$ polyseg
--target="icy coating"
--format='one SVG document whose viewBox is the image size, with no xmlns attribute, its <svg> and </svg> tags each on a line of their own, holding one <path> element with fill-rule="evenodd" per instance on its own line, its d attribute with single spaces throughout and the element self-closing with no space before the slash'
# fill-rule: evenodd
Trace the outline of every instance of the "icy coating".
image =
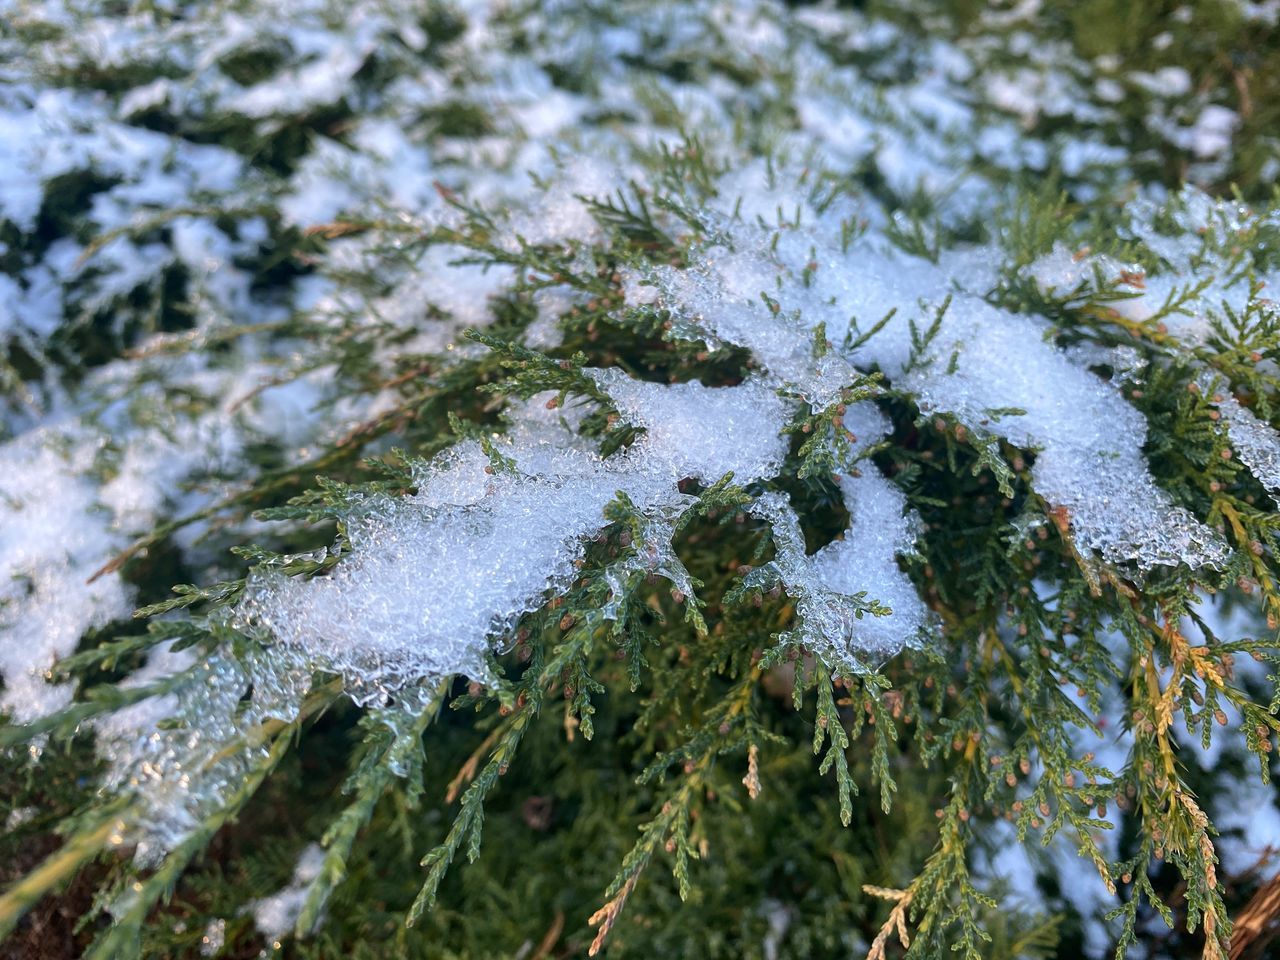
<svg viewBox="0 0 1280 960">
<path fill-rule="evenodd" d="M 1271 298 L 1280 280 L 1271 236 L 1280 225 L 1277 215 L 1258 216 L 1235 202 L 1217 201 L 1195 188 L 1187 187 L 1163 204 L 1142 198 L 1127 205 L 1126 238 L 1140 242 L 1155 263 L 1155 270 L 1085 250 L 1073 250 L 1061 243 L 1026 268 L 1026 274 L 1045 292 L 1065 299 L 1098 293 L 1097 277 L 1120 297 L 1107 303 L 1121 318 L 1140 323 L 1159 322 L 1165 335 L 1190 353 L 1210 345 L 1232 318 L 1247 315 L 1251 309 L 1272 317 L 1277 309 Z M 1239 242 L 1250 231 L 1259 231 L 1259 241 L 1251 247 Z"/>
<path fill-rule="evenodd" d="M 1217 407 L 1226 423 L 1228 436 L 1233 449 L 1244 464 L 1276 501 L 1280 504 L 1280 434 L 1229 395 L 1216 397 Z"/>
<path fill-rule="evenodd" d="M 692 501 L 677 486 L 686 477 L 713 483 L 729 472 L 742 485 L 775 474 L 785 453 L 786 404 L 771 390 L 754 380 L 717 390 L 697 384 L 661 385 L 632 380 L 616 369 L 589 372 L 614 399 L 623 418 L 646 431 L 628 450 L 604 460 L 579 438 L 557 409 L 547 409 L 553 393 L 537 395 L 511 414 L 511 430 L 498 438 L 498 450 L 514 466 L 494 468 L 476 441 L 466 441 L 422 468 L 416 495 L 371 504 L 349 523 L 350 550 L 329 575 L 306 579 L 264 574 L 253 581 L 239 611 L 247 622 L 343 671 L 353 688 L 385 688 L 396 683 L 457 674 L 485 677 L 483 657 L 493 638 L 570 581 L 586 540 L 604 528 L 604 507 L 622 491 L 644 515 L 660 520 Z M 656 552 L 642 560 L 688 589 L 676 558 L 659 566 Z M 669 533 L 637 548 L 670 553 Z"/>
<path fill-rule="evenodd" d="M 695 499 L 679 492 L 680 480 L 691 478 L 711 483 L 729 474 L 744 485 L 777 475 L 787 448 L 782 431 L 796 405 L 759 379 L 716 389 L 693 383 L 664 385 L 635 380 L 617 369 L 587 370 L 625 420 L 645 431 L 631 447 L 605 460 L 598 456 L 554 406 L 552 393 L 537 395 L 511 414 L 511 429 L 496 439 L 513 469 L 494 468 L 476 441 L 466 441 L 421 468 L 419 491 L 410 497 L 373 503 L 350 521 L 350 550 L 329 575 L 304 579 L 269 573 L 255 578 L 239 610 L 245 621 L 343 672 L 352 688 L 382 690 L 400 683 L 464 674 L 483 679 L 485 650 L 521 615 L 542 605 L 547 595 L 569 585 L 586 542 L 604 527 L 603 508 L 621 491 L 647 520 L 646 535 L 607 574 L 617 600 L 628 571 L 643 570 L 664 576 L 685 595 L 693 594 L 691 582 L 670 545 L 675 520 Z M 748 582 L 780 581 L 799 604 L 800 635 L 845 667 L 863 669 L 922 639 L 930 622 L 926 609 L 898 564 L 898 556 L 912 551 L 916 534 L 901 492 L 869 465 L 863 474 L 839 482 L 853 522 L 847 535 L 807 558 L 798 519 L 777 493 L 761 496 L 754 511 L 773 528 L 778 559 Z M 889 423 L 872 404 L 862 403 L 847 411 L 846 425 L 861 434 L 855 446 L 862 449 L 885 434 Z M 885 608 L 883 616 L 862 616 L 873 600 Z"/>
<path fill-rule="evenodd" d="M 1280 226 L 1275 214 L 1259 218 L 1240 204 L 1215 200 L 1188 186 L 1163 206 L 1144 200 L 1129 204 L 1127 233 L 1143 245 L 1157 264 L 1153 271 L 1085 250 L 1073 251 L 1061 242 L 1025 269 L 1026 274 L 1046 295 L 1071 300 L 1099 293 L 1099 281 L 1121 297 L 1108 301 L 1108 308 L 1125 320 L 1149 325 L 1178 352 L 1203 368 L 1196 383 L 1216 407 L 1234 453 L 1275 500 L 1280 492 L 1280 434 L 1235 397 L 1228 382 L 1205 363 L 1236 336 L 1248 337 L 1251 327 L 1263 328 L 1276 321 L 1277 307 L 1270 295 L 1280 284 L 1280 265 L 1274 261 L 1274 241 L 1264 239 Z M 1114 367 L 1120 377 L 1142 377 L 1130 359 L 1114 354 L 1100 359 Z M 1265 238 L 1250 248 L 1239 242 L 1252 230 Z M 1273 362 L 1258 355 L 1249 359 L 1273 370 Z"/>
<path fill-rule="evenodd" d="M 240 659 L 221 653 L 199 658 L 190 651 L 173 652 L 167 645 L 154 649 L 145 666 L 124 681 L 123 687 L 166 685 L 164 691 L 94 721 L 99 752 L 108 763 L 104 784 L 134 795 L 142 809 L 142 829 L 128 839 L 135 843 L 135 859 L 140 866 L 152 866 L 214 811 L 220 809 L 243 786 L 246 775 L 266 758 L 270 744 L 261 736 L 262 726 L 270 721 L 294 722 L 311 684 L 312 671 L 302 658 L 287 650 Z M 176 718 L 181 722 L 166 725 L 164 721 Z"/>
</svg>

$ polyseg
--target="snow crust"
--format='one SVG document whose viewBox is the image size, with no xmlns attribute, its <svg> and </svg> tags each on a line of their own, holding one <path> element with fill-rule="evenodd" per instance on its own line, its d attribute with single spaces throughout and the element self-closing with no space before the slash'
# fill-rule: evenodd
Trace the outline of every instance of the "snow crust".
<svg viewBox="0 0 1280 960">
<path fill-rule="evenodd" d="M 616 400 L 621 416 L 646 431 L 627 451 L 603 460 L 547 404 L 556 394 L 539 394 L 511 413 L 511 431 L 496 438 L 499 451 L 513 466 L 494 469 L 477 441 L 465 441 L 421 469 L 417 495 L 372 503 L 349 526 L 350 551 L 327 576 L 304 580 L 275 574 L 253 581 L 240 612 L 276 637 L 342 669 L 355 687 L 464 674 L 484 677 L 483 655 L 494 637 L 570 583 L 585 544 L 605 527 L 604 509 L 621 491 L 646 515 L 658 519 L 692 502 L 677 486 L 688 477 L 711 483 L 730 473 L 743 484 L 775 474 L 783 460 L 786 407 L 773 391 L 756 381 L 714 390 L 695 383 L 666 386 L 633 380 L 618 370 L 595 370 L 590 374 Z M 670 554 L 669 534 L 651 547 Z"/>
<path fill-rule="evenodd" d="M 743 217 L 725 220 L 722 228 L 734 249 L 709 248 L 691 270 L 658 267 L 649 280 L 659 289 L 658 303 L 683 319 L 682 335 L 748 346 L 782 386 L 791 386 L 817 407 L 830 403 L 859 367 L 884 371 L 893 386 L 911 394 L 924 415 L 947 414 L 979 435 L 996 436 L 1038 453 L 1033 472 L 1035 488 L 1051 508 L 1065 510 L 1077 543 L 1115 562 L 1135 561 L 1142 570 L 1161 565 L 1222 565 L 1227 549 L 1218 536 L 1170 500 L 1152 481 L 1141 450 L 1146 438 L 1145 420 L 1113 387 L 1048 341 L 1049 324 L 1041 318 L 1011 313 L 992 304 L 987 297 L 998 282 L 992 268 L 1002 256 L 995 248 L 944 253 L 935 264 L 868 237 L 846 250 L 840 243 L 840 211 L 812 214 L 808 226 L 765 229 Z M 763 191 L 763 171 L 734 176 L 721 196 L 741 213 L 737 190 L 754 189 L 761 208 L 804 210 L 803 196 L 770 196 Z M 814 360 L 810 339 L 820 324 L 833 344 L 857 337 L 887 315 L 890 320 L 846 356 L 838 350 Z M 938 329 L 929 343 L 917 348 L 912 334 L 936 320 Z M 777 299 L 776 312 L 761 299 L 762 292 Z"/>
</svg>

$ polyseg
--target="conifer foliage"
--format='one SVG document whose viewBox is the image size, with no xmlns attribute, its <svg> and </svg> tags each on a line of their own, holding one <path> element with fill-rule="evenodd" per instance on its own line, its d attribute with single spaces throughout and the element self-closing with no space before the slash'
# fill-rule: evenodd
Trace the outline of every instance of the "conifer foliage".
<svg viewBox="0 0 1280 960">
<path fill-rule="evenodd" d="M 0 948 L 16 956 L 573 957 L 1262 957 L 1278 921 L 1248 902 L 1275 876 L 1280 814 L 1270 776 L 1280 718 L 1280 313 L 1269 295 L 1280 282 L 1280 4 L 1272 1 L 782 4 L 769 0 L 527 3 L 522 0 L 0 0 L 0 817 Z"/>
</svg>

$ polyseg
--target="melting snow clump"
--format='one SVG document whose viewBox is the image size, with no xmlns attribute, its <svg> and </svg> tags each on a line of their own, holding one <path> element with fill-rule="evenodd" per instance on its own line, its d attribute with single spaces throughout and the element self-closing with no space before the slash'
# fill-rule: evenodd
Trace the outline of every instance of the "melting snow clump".
<svg viewBox="0 0 1280 960">
<path fill-rule="evenodd" d="M 318 844 L 309 844 L 298 858 L 290 883 L 276 893 L 253 902 L 247 908 L 252 914 L 256 928 L 269 944 L 277 944 L 291 934 L 305 903 L 308 887 L 319 876 L 324 860 L 324 851 Z"/>
</svg>

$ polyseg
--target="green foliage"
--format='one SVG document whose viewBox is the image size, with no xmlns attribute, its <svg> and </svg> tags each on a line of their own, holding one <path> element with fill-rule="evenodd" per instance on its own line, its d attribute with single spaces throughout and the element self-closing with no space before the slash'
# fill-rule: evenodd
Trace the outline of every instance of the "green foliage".
<svg viewBox="0 0 1280 960">
<path fill-rule="evenodd" d="M 888 242 L 933 264 L 959 241 L 989 240 L 1003 255 L 992 303 L 1046 317 L 1059 347 L 1110 351 L 1094 368 L 1128 397 L 1150 426 L 1144 452 L 1160 488 L 1232 545 L 1228 567 L 1140 572 L 1108 563 L 1077 545 L 1066 509 L 1043 501 L 1030 483 L 1037 454 L 985 429 L 1024 411 L 991 408 L 977 427 L 923 409 L 878 370 L 861 370 L 827 407 L 799 406 L 782 475 L 770 483 L 684 482 L 688 502 L 673 522 L 675 560 L 660 572 L 636 564 L 650 521 L 620 492 L 579 560 L 572 583 L 497 637 L 484 681 L 447 678 L 357 707 L 368 693 L 318 670 L 295 718 L 262 717 L 224 752 L 251 758 L 227 791 L 158 862 L 131 862 L 126 836 L 151 815 L 135 784 L 95 785 L 94 720 L 182 690 L 215 657 L 252 665 L 280 652 L 269 636 L 236 612 L 253 576 L 325 577 L 349 554 L 352 517 L 416 489 L 429 458 L 464 439 L 480 442 L 494 475 L 514 468 L 496 441 L 510 403 L 550 392 L 549 409 L 585 408 L 579 431 L 605 459 L 625 452 L 644 432 L 624 422 L 587 367 L 615 367 L 657 383 L 738 384 L 758 366 L 744 349 L 678 337 L 678 317 L 627 297 L 623 273 L 649 265 L 687 267 L 723 227 L 701 206 L 742 152 L 769 156 L 771 178 L 787 161 L 771 152 L 766 120 L 744 117 L 733 150 L 691 135 L 646 157 L 652 184 L 581 199 L 601 234 L 593 242 L 531 243 L 497 210 L 439 187 L 456 219 L 442 226 L 369 213 L 302 234 L 272 223 L 251 270 L 267 285 L 359 235 L 377 269 L 333 269 L 330 279 L 368 296 L 414 256 L 446 249 L 461 264 L 512 270 L 513 281 L 445 364 L 393 324 L 291 315 L 269 330 L 225 326 L 196 338 L 148 341 L 148 350 L 214 354 L 251 335 L 324 344 L 305 364 L 279 371 L 289 381 L 326 368 L 368 415 L 290 461 L 263 449 L 257 475 L 161 522 L 104 567 L 138 588 L 138 624 L 107 624 L 56 669 L 81 685 L 68 708 L 25 725 L 0 726 L 4 881 L 0 936 L 32 937 L 50 901 L 81 918 L 67 948 L 92 958 L 198 956 L 217 922 L 229 956 L 251 955 L 262 944 L 243 905 L 281 889 L 301 848 L 318 842 L 323 864 L 306 885 L 284 954 L 298 958 L 631 956 L 1005 958 L 1079 955 L 1088 921 L 1057 885 L 1055 855 L 1078 853 L 1114 901 L 1106 928 L 1119 956 L 1138 943 L 1152 956 L 1222 955 L 1249 883 L 1220 875 L 1214 820 L 1243 776 L 1269 781 L 1279 720 L 1280 518 L 1270 494 L 1235 455 L 1218 407 L 1229 396 L 1271 425 L 1280 417 L 1280 316 L 1254 277 L 1277 267 L 1277 211 L 1266 212 L 1280 106 L 1276 27 L 1244 24 L 1233 3 L 1196 4 L 1159 53 L 1150 41 L 1170 24 L 1163 5 L 1045 2 L 1036 36 L 1059 39 L 1081 57 L 1124 56 L 1136 70 L 1191 63 L 1196 89 L 1231 90 L 1242 121 L 1237 151 L 1211 187 L 1260 205 L 1256 215 L 1204 229 L 1193 257 L 1216 277 L 1180 284 L 1146 317 L 1124 312 L 1140 279 L 1175 267 L 1082 177 L 1011 184 L 1002 216 L 991 222 L 944 221 L 926 192 L 900 197 L 877 171 L 804 175 L 803 189 L 828 200 L 842 192 L 892 200 Z M 802 641 L 796 595 L 752 575 L 778 551 L 768 527 L 748 510 L 762 493 L 784 491 L 800 504 L 810 554 L 847 528 L 835 481 L 861 468 L 889 476 L 921 521 L 916 553 L 902 562 L 940 623 L 936 638 L 859 672 L 828 663 Z M 71 319 L 43 357 L 0 357 L 0 386 L 15 395 L 45 363 L 71 378 L 119 357 L 145 334 L 190 330 L 182 277 L 172 274 L 122 305 Z M 378 59 L 435 59 L 461 27 L 436 9 L 423 49 L 378 51 L 356 76 L 350 99 L 282 120 L 269 134 L 238 117 L 192 116 L 183 136 L 232 146 L 268 178 L 295 171 L 317 130 L 340 134 L 360 98 L 390 82 Z M 58 235 L 72 235 L 101 183 L 79 173 L 49 186 L 40 232 L 0 251 L 34 258 Z M 1119 132 L 1145 184 L 1179 184 L 1190 161 L 1142 123 L 1143 97 L 1129 97 Z M 1118 276 L 1097 265 L 1071 289 L 1045 291 L 1027 269 L 1058 246 L 1114 257 Z M 1218 279 L 1251 282 L 1244 309 L 1212 308 L 1207 339 L 1190 346 L 1168 331 Z M 480 137 L 497 123 L 482 104 L 442 99 L 414 119 L 438 138 Z M 217 557 L 216 574 L 182 586 L 149 563 L 193 529 Z M 172 72 L 159 52 L 155 64 L 65 66 L 75 87 L 121 90 Z M 909 29 L 991 36 L 984 4 L 937 2 Z M 289 53 L 269 43 L 228 52 L 218 69 L 243 85 L 271 75 Z M 950 375 L 927 366 L 951 299 L 910 318 L 909 372 Z M 1013 836 L 1026 845 L 1037 887 L 1010 891 L 991 867 L 994 849 Z M 857 402 L 873 402 L 893 425 L 888 440 L 859 449 L 843 418 Z M 819 327 L 812 355 L 855 351 L 883 332 L 892 316 L 864 317 L 838 345 Z M 193 658 L 185 670 L 131 686 L 121 680 L 159 646 Z M 563 293 L 554 346 L 527 344 L 545 292 Z M 1244 635 L 1217 636 L 1205 601 L 1256 613 Z M 1123 736 L 1129 752 L 1104 763 L 1081 743 Z M 685 130 L 683 111 L 655 81 L 644 96 Z M 1223 747 L 1221 775 L 1186 760 L 1196 748 Z M 703 70 L 677 58 L 646 67 L 665 80 Z M 1186 197 L 1172 196 L 1158 219 L 1176 237 Z M 166 230 L 164 217 L 124 231 L 134 240 Z M 874 596 L 856 595 L 859 616 L 887 613 Z M 801 213 L 778 209 L 774 242 Z M 235 220 L 270 208 L 247 204 L 218 214 Z M 1147 932 L 1158 914 L 1173 930 L 1160 942 Z M 1027 59 L 1003 46 L 992 56 L 1008 67 Z M 1075 120 L 1037 116 L 1028 134 Z M 176 708 L 164 730 L 199 724 Z M 1266 679 L 1236 668 L 1248 658 L 1265 664 Z M 866 225 L 841 224 L 848 242 Z"/>
</svg>

